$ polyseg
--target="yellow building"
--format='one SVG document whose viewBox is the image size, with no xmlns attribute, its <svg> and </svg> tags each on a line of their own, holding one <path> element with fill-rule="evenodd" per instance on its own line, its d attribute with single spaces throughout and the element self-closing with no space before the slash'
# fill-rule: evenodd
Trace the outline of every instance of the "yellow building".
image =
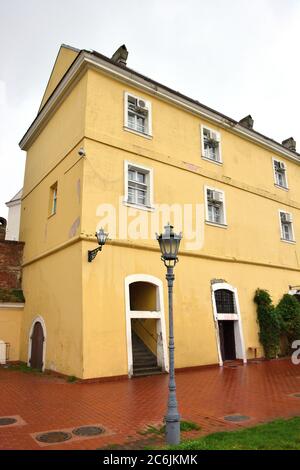
<svg viewBox="0 0 300 470">
<path fill-rule="evenodd" d="M 268 289 L 276 302 L 292 286 L 300 283 L 299 245 L 300 237 L 300 155 L 296 153 L 294 139 L 289 139 L 280 144 L 254 131 L 251 115 L 237 122 L 128 68 L 126 64 L 127 52 L 123 45 L 110 59 L 94 51 L 79 50 L 63 45 L 60 49 L 37 116 L 19 144 L 27 153 L 21 215 L 20 240 L 25 242 L 23 262 L 23 291 L 26 300 L 21 331 L 20 359 L 32 365 L 85 379 L 127 375 L 168 370 L 167 330 L 168 326 L 165 272 L 155 235 L 170 218 L 176 231 L 183 230 L 174 290 L 175 352 L 176 369 L 222 363 L 228 359 L 249 359 L 263 354 L 259 341 L 254 293 L 257 287 Z M 109 240 L 95 259 L 89 264 L 86 254 L 97 246 L 95 231 L 102 226 L 109 232 Z"/>
</svg>

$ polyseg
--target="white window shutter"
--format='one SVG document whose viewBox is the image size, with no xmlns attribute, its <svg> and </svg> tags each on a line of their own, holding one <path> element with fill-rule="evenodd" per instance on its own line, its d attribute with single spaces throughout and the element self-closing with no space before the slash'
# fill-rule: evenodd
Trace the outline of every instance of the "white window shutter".
<svg viewBox="0 0 300 470">
<path fill-rule="evenodd" d="M 218 133 L 214 131 L 212 131 L 211 134 L 211 138 L 216 141 L 218 142 Z"/>
<path fill-rule="evenodd" d="M 205 157 L 204 139 L 204 132 L 205 128 L 202 126 L 200 126 L 200 131 L 201 145 L 202 157 Z"/>
<path fill-rule="evenodd" d="M 218 158 L 219 162 L 222 162 L 222 157 L 221 142 L 221 135 L 218 131 L 217 134 L 217 141 L 219 142 L 218 149 Z"/>
<path fill-rule="evenodd" d="M 217 191 L 218 200 L 221 202 L 223 202 L 223 193 L 219 191 Z"/>
<path fill-rule="evenodd" d="M 147 125 L 147 133 L 152 136 L 152 106 L 150 101 L 146 101 L 146 107 L 148 112 Z"/>
</svg>

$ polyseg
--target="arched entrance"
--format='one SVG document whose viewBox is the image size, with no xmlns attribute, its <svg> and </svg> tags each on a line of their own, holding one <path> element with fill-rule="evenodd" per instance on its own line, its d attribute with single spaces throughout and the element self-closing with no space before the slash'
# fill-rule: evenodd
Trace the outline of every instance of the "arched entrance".
<svg viewBox="0 0 300 470">
<path fill-rule="evenodd" d="M 238 359 L 243 359 L 244 363 L 247 363 L 243 334 L 242 324 L 237 289 L 226 283 L 217 282 L 219 283 L 212 284 L 212 300 L 216 332 L 217 346 L 219 358 L 219 364 L 223 365 L 224 361 Z"/>
<path fill-rule="evenodd" d="M 44 370 L 45 366 L 45 346 L 46 336 L 45 323 L 41 317 L 37 317 L 33 322 L 31 328 L 29 339 L 28 364 L 28 366 L 35 369 Z"/>
<path fill-rule="evenodd" d="M 128 370 L 129 378 L 133 375 L 148 375 L 162 371 L 168 371 L 168 363 L 165 320 L 164 313 L 163 291 L 162 282 L 158 279 L 149 275 L 138 274 L 125 277 L 125 284 L 126 318 L 127 342 Z"/>
</svg>

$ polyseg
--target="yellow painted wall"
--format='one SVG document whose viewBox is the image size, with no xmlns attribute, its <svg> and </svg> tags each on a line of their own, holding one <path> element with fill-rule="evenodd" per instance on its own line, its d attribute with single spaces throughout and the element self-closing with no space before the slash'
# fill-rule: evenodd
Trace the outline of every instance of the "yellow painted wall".
<svg viewBox="0 0 300 470">
<path fill-rule="evenodd" d="M 47 85 L 40 107 L 40 109 L 42 108 L 66 72 L 78 55 L 78 51 L 72 49 L 63 45 L 62 45 L 57 56 L 54 66 Z"/>
<path fill-rule="evenodd" d="M 28 361 L 28 338 L 33 319 L 40 315 L 45 321 L 47 332 L 46 368 L 56 370 L 62 373 L 82 377 L 82 290 L 81 247 L 80 243 L 72 244 L 80 237 L 82 212 L 82 192 L 83 160 L 78 154 L 78 149 L 84 145 L 86 79 L 84 76 L 74 87 L 72 93 L 68 95 L 35 141 L 30 147 L 27 154 L 22 207 L 20 237 L 25 243 L 23 259 L 23 289 L 26 300 L 22 325 L 21 348 L 21 356 L 23 361 Z M 55 215 L 49 216 L 49 204 L 50 188 L 56 181 L 58 185 L 57 202 L 57 210 Z"/>
<path fill-rule="evenodd" d="M 9 355 L 9 361 L 16 361 L 20 359 L 20 337 L 21 325 L 23 314 L 23 308 L 5 307 L 0 305 L 0 340 L 10 344 Z"/>
<path fill-rule="evenodd" d="M 213 364 L 218 362 L 211 298 L 210 281 L 216 278 L 223 279 L 238 289 L 246 348 L 249 358 L 254 357 L 247 351 L 249 347 L 257 347 L 259 355 L 263 354 L 258 339 L 258 328 L 256 320 L 256 307 L 253 301 L 254 294 L 257 287 L 268 288 L 276 303 L 288 289 L 289 284 L 297 284 L 299 280 L 299 273 L 282 269 L 270 268 L 252 265 L 209 260 L 180 253 L 180 263 L 175 267 L 174 309 L 176 349 L 175 353 L 176 367 L 188 367 L 207 364 Z M 127 373 L 126 322 L 124 299 L 124 280 L 127 275 L 141 273 L 154 275 L 164 282 L 164 300 L 167 308 L 167 290 L 164 278 L 165 270 L 160 260 L 159 252 L 144 250 L 142 258 L 140 250 L 108 244 L 93 262 L 84 266 L 84 357 L 86 378 L 99 376 L 122 375 Z M 83 249 L 83 254 L 94 244 L 86 242 Z"/>
<path fill-rule="evenodd" d="M 81 243 L 75 243 L 62 250 L 25 267 L 23 271 L 23 291 L 26 300 L 22 325 L 21 348 L 21 358 L 23 362 L 28 362 L 28 345 L 30 330 L 35 317 L 42 316 L 46 326 L 46 355 L 45 368 L 66 374 L 82 377 L 82 300 Z"/>
<path fill-rule="evenodd" d="M 26 160 L 23 194 L 23 198 L 39 184 L 42 179 L 62 161 L 84 137 L 86 92 L 87 80 L 84 76 L 74 87 L 71 93 L 68 95 L 36 139 L 31 145 L 27 153 Z"/>
<path fill-rule="evenodd" d="M 287 200 L 300 201 L 300 178 L 299 165 L 286 160 L 290 190 L 289 193 L 274 186 L 272 163 L 272 158 L 276 154 L 249 141 L 196 116 L 159 99 L 151 95 L 92 70 L 88 73 L 88 86 L 86 135 L 98 141 L 108 141 L 142 155 L 147 154 L 160 159 L 167 159 L 169 164 L 177 161 L 195 165 L 204 171 L 209 171 L 219 178 L 223 176 L 228 182 L 236 180 L 249 186 L 263 190 Z M 123 130 L 124 122 L 124 92 L 130 92 L 152 102 L 152 110 L 153 138 L 150 140 Z M 201 159 L 200 130 L 201 123 L 221 132 L 223 164 L 222 166 Z M 285 158 L 280 157 L 284 162 Z"/>
<path fill-rule="evenodd" d="M 61 244 L 80 233 L 81 216 L 82 181 L 83 163 L 82 159 L 78 154 L 78 150 L 84 143 L 85 104 L 86 88 L 86 78 L 83 77 L 75 86 L 71 94 L 67 97 L 27 152 L 21 213 L 20 239 L 26 242 L 23 259 L 24 263 Z M 49 204 L 50 188 L 56 181 L 58 185 L 57 213 L 53 216 L 49 216 Z"/>
<path fill-rule="evenodd" d="M 83 163 L 77 153 L 79 146 L 76 146 L 76 148 L 68 154 L 64 160 L 54 168 L 52 172 L 42 179 L 40 183 L 31 192 L 26 195 L 22 201 L 22 211 L 20 237 L 25 243 L 23 261 L 25 263 L 69 240 L 75 236 L 80 234 L 81 218 L 82 181 Z M 49 200 L 51 192 L 51 186 L 57 181 L 57 209 L 55 215 L 49 215 Z"/>
<path fill-rule="evenodd" d="M 205 224 L 204 239 L 204 246 L 196 251 L 210 255 L 221 255 L 226 257 L 255 262 L 284 265 L 300 269 L 299 258 L 300 254 L 298 245 L 282 242 L 280 238 L 279 209 L 293 212 L 295 234 L 296 240 L 300 240 L 300 212 L 298 208 L 292 207 L 277 200 L 264 197 L 258 192 L 254 193 L 242 188 L 212 180 L 208 176 L 185 170 L 179 167 L 167 165 L 159 161 L 140 156 L 88 140 L 86 141 L 87 157 L 84 168 L 84 186 L 93 189 L 84 192 L 82 229 L 83 233 L 92 233 L 100 218 L 97 214 L 97 208 L 101 203 L 109 201 L 118 209 L 120 197 L 124 196 L 124 160 L 143 165 L 153 169 L 154 175 L 154 203 L 159 204 L 171 204 L 175 201 L 179 204 L 204 204 L 204 189 L 206 185 L 215 187 L 225 192 L 227 219 L 228 228 L 215 227 Z M 150 217 L 149 212 L 137 211 L 142 218 L 148 218 L 149 224 L 149 237 L 155 234 L 151 232 Z M 149 240 L 149 245 L 156 246 L 156 240 Z M 183 239 L 182 248 L 184 249 L 188 240 Z M 131 211 L 121 204 L 122 210 Z"/>
</svg>

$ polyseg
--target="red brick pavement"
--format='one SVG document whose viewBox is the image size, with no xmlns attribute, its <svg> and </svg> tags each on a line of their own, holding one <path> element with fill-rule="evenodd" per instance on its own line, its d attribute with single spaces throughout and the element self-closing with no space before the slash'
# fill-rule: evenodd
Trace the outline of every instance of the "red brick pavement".
<svg viewBox="0 0 300 470">
<path fill-rule="evenodd" d="M 113 382 L 87 384 L 77 383 L 68 383 L 64 380 L 45 375 L 35 375 L 7 369 L 0 369 L 0 417 L 9 416 L 19 416 L 23 421 L 21 425 L 9 427 L 0 427 L 0 449 L 93 449 L 118 444 L 128 445 L 128 443 L 144 439 L 140 433 L 148 424 L 160 424 L 166 408 L 168 376 L 164 375 Z M 288 417 L 300 415 L 300 399 L 289 395 L 300 391 L 300 366 L 294 366 L 289 359 L 242 365 L 237 368 L 213 368 L 176 373 L 177 392 L 181 418 L 199 423 L 202 435 L 216 431 L 235 429 L 280 417 Z M 30 434 L 54 430 L 61 430 L 91 424 L 100 424 L 107 430 L 107 434 L 92 438 L 71 440 L 64 443 L 40 447 Z M 236 413 L 249 416 L 251 420 L 239 424 L 224 422 L 223 416 Z"/>
</svg>

